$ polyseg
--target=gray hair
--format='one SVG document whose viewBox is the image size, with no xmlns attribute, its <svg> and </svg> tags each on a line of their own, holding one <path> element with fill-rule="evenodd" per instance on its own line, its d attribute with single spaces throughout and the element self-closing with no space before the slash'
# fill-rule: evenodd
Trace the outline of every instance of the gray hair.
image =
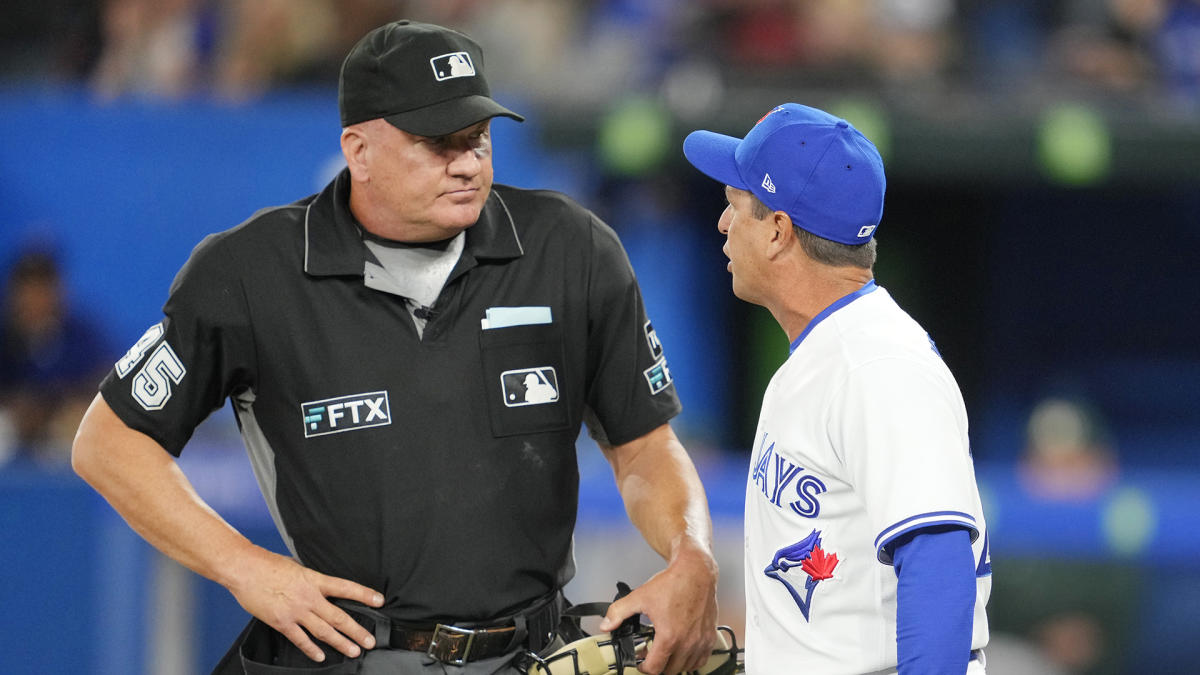
<svg viewBox="0 0 1200 675">
<path fill-rule="evenodd" d="M 793 228 L 802 248 L 808 256 L 820 263 L 832 266 L 852 266 L 871 270 L 876 260 L 878 246 L 874 238 L 863 244 L 849 245 L 836 242 L 820 237 L 794 225 Z M 756 196 L 751 193 L 752 205 L 751 215 L 758 220 L 762 220 L 774 212 Z"/>
</svg>

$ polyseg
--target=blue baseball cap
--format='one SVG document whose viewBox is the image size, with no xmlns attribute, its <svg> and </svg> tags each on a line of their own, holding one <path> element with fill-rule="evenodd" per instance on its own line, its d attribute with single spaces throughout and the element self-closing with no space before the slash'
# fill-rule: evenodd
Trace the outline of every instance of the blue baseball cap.
<svg viewBox="0 0 1200 675">
<path fill-rule="evenodd" d="M 874 144 L 848 122 L 818 109 L 794 103 L 786 103 L 771 110 L 741 139 L 709 131 L 694 131 L 684 139 L 683 150 L 688 161 L 706 175 L 727 185 L 751 192 L 770 209 L 787 213 L 795 225 L 822 238 L 849 245 L 863 244 L 871 240 L 881 220 L 886 182 L 881 158 Z"/>
</svg>

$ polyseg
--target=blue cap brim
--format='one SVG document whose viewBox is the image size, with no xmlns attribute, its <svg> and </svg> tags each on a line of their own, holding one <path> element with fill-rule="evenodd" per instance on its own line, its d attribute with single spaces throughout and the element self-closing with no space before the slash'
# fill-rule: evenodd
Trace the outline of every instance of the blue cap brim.
<svg viewBox="0 0 1200 675">
<path fill-rule="evenodd" d="M 703 173 L 724 184 L 743 190 L 749 189 L 741 177 L 736 164 L 735 153 L 742 139 L 707 131 L 699 130 L 691 133 L 684 139 L 683 152 L 690 163 Z"/>
</svg>

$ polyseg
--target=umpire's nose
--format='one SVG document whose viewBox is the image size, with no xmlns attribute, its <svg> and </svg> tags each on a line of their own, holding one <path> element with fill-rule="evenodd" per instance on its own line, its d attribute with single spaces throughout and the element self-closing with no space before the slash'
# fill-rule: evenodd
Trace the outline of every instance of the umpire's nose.
<svg viewBox="0 0 1200 675">
<path fill-rule="evenodd" d="M 481 170 L 483 160 L 476 148 L 468 146 L 465 146 L 455 149 L 454 155 L 447 167 L 448 172 L 452 175 L 467 178 L 472 178 L 479 174 Z"/>
</svg>

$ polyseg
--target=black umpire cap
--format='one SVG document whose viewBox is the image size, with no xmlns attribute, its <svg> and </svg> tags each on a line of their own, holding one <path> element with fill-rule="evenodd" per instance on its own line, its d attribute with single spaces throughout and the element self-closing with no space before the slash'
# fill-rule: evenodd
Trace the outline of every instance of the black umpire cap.
<svg viewBox="0 0 1200 675">
<path fill-rule="evenodd" d="M 401 20 L 373 29 L 354 46 L 343 63 L 339 83 L 339 108 L 343 127 L 382 117 L 399 129 L 421 136 L 438 136 L 448 134 L 495 116 L 506 116 L 522 122 L 522 116 L 507 109 L 492 99 L 483 71 L 483 56 L 480 46 L 464 34 L 437 25 Z"/>
</svg>

